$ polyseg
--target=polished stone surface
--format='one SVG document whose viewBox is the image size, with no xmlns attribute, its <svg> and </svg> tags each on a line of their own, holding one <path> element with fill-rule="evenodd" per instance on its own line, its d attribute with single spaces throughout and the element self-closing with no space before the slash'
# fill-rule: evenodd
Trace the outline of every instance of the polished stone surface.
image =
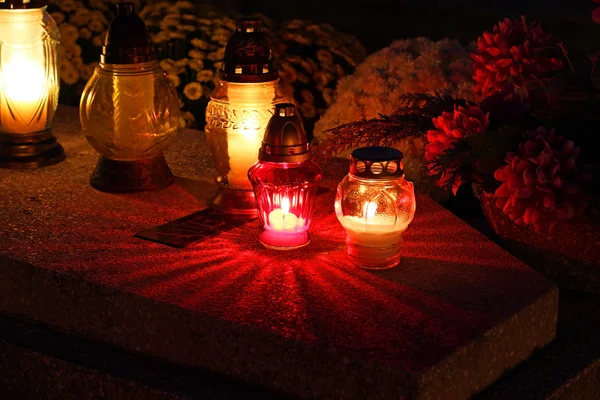
<svg viewBox="0 0 600 400">
<path fill-rule="evenodd" d="M 165 156 L 177 179 L 173 187 L 155 192 L 121 195 L 102 193 L 89 187 L 89 177 L 97 158 L 78 128 L 76 109 L 61 109 L 55 131 L 69 158 L 59 165 L 33 171 L 0 171 L 2 241 L 0 245 L 0 310 L 40 321 L 64 331 L 178 363 L 197 366 L 302 398 L 430 398 L 463 399 L 491 385 L 499 376 L 554 339 L 558 298 L 555 286 L 428 198 L 419 196 L 417 216 L 405 235 L 402 264 L 393 270 L 370 272 L 354 268 L 345 256 L 345 234 L 333 214 L 333 188 L 343 174 L 339 164 L 325 166 L 324 186 L 332 190 L 321 195 L 316 208 L 312 243 L 302 251 L 277 253 L 259 247 L 256 221 L 185 249 L 174 249 L 133 237 L 139 231 L 201 210 L 214 193 L 212 159 L 202 132 L 186 131 Z"/>
</svg>

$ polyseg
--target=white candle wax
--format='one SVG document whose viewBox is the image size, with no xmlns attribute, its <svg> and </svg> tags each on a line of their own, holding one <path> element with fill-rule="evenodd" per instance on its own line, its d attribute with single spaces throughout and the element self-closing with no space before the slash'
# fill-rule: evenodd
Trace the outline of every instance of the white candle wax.
<svg viewBox="0 0 600 400">
<path fill-rule="evenodd" d="M 229 119 L 230 117 L 232 125 L 227 132 L 227 140 L 230 171 L 227 173 L 228 187 L 233 189 L 246 190 L 253 190 L 247 175 L 248 169 L 258 161 L 258 152 L 261 146 L 267 123 L 272 115 L 273 101 L 275 94 L 275 83 L 261 83 L 257 84 L 241 83 L 228 83 L 228 95 L 231 109 Z"/>
<path fill-rule="evenodd" d="M 260 240 L 265 244 L 278 247 L 295 247 L 303 245 L 308 242 L 308 234 L 305 220 L 290 212 L 290 203 L 288 198 L 283 197 L 281 203 L 281 208 L 274 208 L 268 215 L 264 229 L 260 236 Z"/>
</svg>

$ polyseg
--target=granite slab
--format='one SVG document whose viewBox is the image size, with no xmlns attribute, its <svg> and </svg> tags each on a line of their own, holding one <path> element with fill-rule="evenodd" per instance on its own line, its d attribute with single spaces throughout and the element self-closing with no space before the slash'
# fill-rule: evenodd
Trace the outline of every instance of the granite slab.
<svg viewBox="0 0 600 400">
<path fill-rule="evenodd" d="M 428 198 L 418 195 L 418 212 L 406 235 L 400 267 L 374 273 L 352 267 L 345 255 L 345 233 L 333 214 L 333 189 L 345 169 L 334 163 L 325 167 L 323 186 L 332 189 L 321 197 L 316 208 L 312 244 L 299 252 L 273 252 L 259 247 L 256 221 L 181 250 L 134 238 L 137 232 L 185 216 L 203 208 L 215 191 L 213 161 L 202 132 L 187 130 L 165 156 L 177 179 L 172 187 L 156 192 L 122 195 L 100 193 L 87 183 L 97 157 L 79 130 L 76 109 L 60 108 L 54 131 L 69 156 L 61 164 L 33 171 L 1 170 L 0 309 L 4 312 L 41 321 L 57 329 L 177 363 L 197 366 L 301 398 L 389 399 L 464 399 L 484 389 L 510 369 L 555 338 L 558 291 L 550 282 Z"/>
</svg>

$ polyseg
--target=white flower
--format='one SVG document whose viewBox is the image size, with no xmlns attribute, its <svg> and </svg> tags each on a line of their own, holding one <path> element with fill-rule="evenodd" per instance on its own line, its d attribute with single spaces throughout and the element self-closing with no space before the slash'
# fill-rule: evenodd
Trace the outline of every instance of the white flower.
<svg viewBox="0 0 600 400">
<path fill-rule="evenodd" d="M 468 51 L 458 41 L 446 39 L 435 42 L 425 38 L 396 40 L 389 46 L 367 57 L 352 75 L 343 77 L 338 82 L 333 102 L 326 112 L 315 125 L 314 134 L 317 142 L 325 138 L 325 131 L 343 124 L 365 119 L 376 118 L 379 114 L 390 115 L 400 106 L 399 95 L 411 92 L 428 92 L 443 91 L 458 97 L 470 98 L 473 86 L 471 82 L 471 64 Z M 421 140 L 408 139 L 397 143 L 397 147 L 405 152 L 405 171 L 408 178 L 418 184 L 422 183 L 431 193 L 435 185 L 428 185 L 427 167 L 424 158 L 424 146 Z M 318 70 L 314 77 L 318 82 L 327 80 Z M 332 94 L 323 92 L 326 102 Z M 348 157 L 349 151 L 339 155 Z"/>
</svg>

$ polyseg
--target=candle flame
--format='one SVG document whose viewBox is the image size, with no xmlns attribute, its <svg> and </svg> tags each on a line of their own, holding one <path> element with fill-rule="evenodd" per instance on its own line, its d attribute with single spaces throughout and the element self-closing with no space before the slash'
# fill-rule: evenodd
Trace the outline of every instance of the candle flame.
<svg viewBox="0 0 600 400">
<path fill-rule="evenodd" d="M 283 197 L 281 203 L 281 208 L 284 214 L 285 215 L 289 213 L 290 209 L 290 202 L 288 198 L 287 197 Z"/>
<path fill-rule="evenodd" d="M 377 203 L 373 202 L 367 202 L 364 204 L 363 211 L 364 217 L 365 219 L 369 219 L 374 217 L 377 209 Z"/>
</svg>

